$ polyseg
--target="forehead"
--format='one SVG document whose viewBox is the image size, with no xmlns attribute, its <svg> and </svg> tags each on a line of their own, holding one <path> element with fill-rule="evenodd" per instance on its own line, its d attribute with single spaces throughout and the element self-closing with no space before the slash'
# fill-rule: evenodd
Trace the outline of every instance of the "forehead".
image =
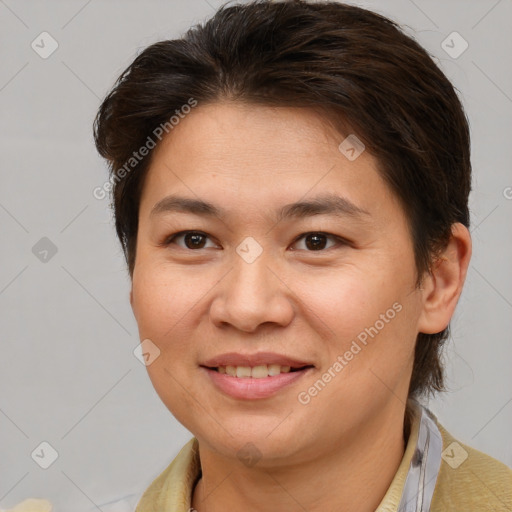
<svg viewBox="0 0 512 512">
<path fill-rule="evenodd" d="M 244 162 L 244 167 L 253 169 L 259 164 L 258 174 L 283 170 L 292 170 L 294 163 L 307 160 L 338 156 L 338 147 L 345 137 L 333 128 L 328 118 L 311 109 L 295 107 L 274 107 L 232 102 L 228 103 L 199 104 L 190 114 L 183 117 L 155 150 L 155 158 L 160 157 L 162 152 L 172 152 L 187 153 L 187 160 L 192 164 L 209 159 L 213 168 L 220 161 L 223 166 L 236 167 L 239 163 Z M 304 170 L 298 167 L 297 171 Z M 272 165 L 261 165 L 267 163 Z"/>
<path fill-rule="evenodd" d="M 273 203 L 279 207 L 318 195 L 334 194 L 345 198 L 358 208 L 378 214 L 384 203 L 396 201 L 378 172 L 376 159 L 366 151 L 351 161 L 339 147 L 348 136 L 339 132 L 317 112 L 308 109 L 292 107 L 269 107 L 231 103 L 218 103 L 198 106 L 180 121 L 155 149 L 143 192 L 142 201 L 148 215 L 167 195 L 177 193 L 212 203 L 252 208 Z"/>
</svg>

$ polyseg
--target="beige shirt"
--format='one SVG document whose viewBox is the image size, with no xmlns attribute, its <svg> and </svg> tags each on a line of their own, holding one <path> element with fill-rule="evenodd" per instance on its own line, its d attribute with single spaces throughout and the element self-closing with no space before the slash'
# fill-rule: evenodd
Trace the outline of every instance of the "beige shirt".
<svg viewBox="0 0 512 512">
<path fill-rule="evenodd" d="M 434 417 L 442 437 L 443 447 L 443 455 L 431 506 L 431 512 L 444 512 L 448 511 L 463 512 L 512 512 L 512 470 L 497 460 L 481 452 L 456 441 L 439 423 Z M 191 503 L 193 489 L 200 475 L 200 463 L 197 438 L 192 438 L 182 449 L 169 466 L 155 479 L 144 493 L 137 506 L 136 512 L 192 512 Z M 397 512 L 405 482 L 418 437 L 420 413 L 418 409 L 413 409 L 412 423 L 408 440 L 402 461 L 391 483 L 376 512 Z"/>
</svg>

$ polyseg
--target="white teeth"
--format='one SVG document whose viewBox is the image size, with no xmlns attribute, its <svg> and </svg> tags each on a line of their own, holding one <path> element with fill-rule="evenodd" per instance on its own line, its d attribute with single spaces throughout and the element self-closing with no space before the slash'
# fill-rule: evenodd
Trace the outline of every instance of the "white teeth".
<svg viewBox="0 0 512 512">
<path fill-rule="evenodd" d="M 217 367 L 218 372 L 222 374 L 226 374 L 233 377 L 242 378 L 265 378 L 265 377 L 278 375 L 281 373 L 286 373 L 290 372 L 291 368 L 290 366 L 283 366 L 276 364 L 271 364 L 269 365 L 259 365 L 254 367 L 242 366 L 221 366 Z"/>
<path fill-rule="evenodd" d="M 241 378 L 246 378 L 251 377 L 251 368 L 249 367 L 240 366 L 236 367 L 236 377 Z"/>
<path fill-rule="evenodd" d="M 273 364 L 268 366 L 268 375 L 272 376 L 274 375 L 278 375 L 281 371 L 281 366 L 279 365 Z"/>
<path fill-rule="evenodd" d="M 251 377 L 256 378 L 264 378 L 268 376 L 268 374 L 267 365 L 259 365 L 261 366 L 256 366 L 252 368 L 251 375 Z"/>
</svg>

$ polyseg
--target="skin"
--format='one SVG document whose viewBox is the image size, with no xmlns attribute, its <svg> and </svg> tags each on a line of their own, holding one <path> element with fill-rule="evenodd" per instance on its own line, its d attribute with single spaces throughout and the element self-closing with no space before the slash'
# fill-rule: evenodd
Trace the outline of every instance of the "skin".
<svg viewBox="0 0 512 512">
<path fill-rule="evenodd" d="M 373 511 L 379 505 L 395 474 L 404 452 L 403 424 L 417 332 L 436 333 L 447 327 L 462 289 L 471 253 L 471 239 L 466 227 L 454 223 L 452 239 L 434 272 L 425 279 L 420 290 L 415 288 L 416 271 L 408 222 L 398 201 L 377 172 L 377 162 L 367 150 L 351 162 L 337 149 L 344 137 L 311 110 L 285 107 L 274 108 L 233 103 L 199 105 L 177 125 L 155 150 L 140 202 L 137 252 L 130 297 L 141 340 L 150 338 L 162 353 L 147 369 L 156 391 L 171 413 L 198 439 L 203 476 L 193 491 L 192 506 L 200 512 L 228 510 L 263 511 Z M 314 371 L 272 397 L 259 400 L 234 399 L 218 391 L 199 365 L 209 358 L 227 352 L 252 352 L 273 351 L 313 363 Z M 273 213 L 284 205 L 326 193 L 341 195 L 370 213 L 358 220 L 349 216 L 320 215 L 276 222 Z M 374 324 L 396 302 L 403 308 L 306 406 L 298 401 L 297 394 L 313 385 L 364 330 Z M 170 193 L 205 200 L 227 210 L 224 218 L 173 212 L 150 215 L 152 207 Z M 250 265 L 237 254 L 236 247 L 249 235 L 258 242 L 264 252 Z M 165 245 L 170 236 L 186 229 L 206 233 L 199 250 L 182 236 Z M 236 455 L 250 441 L 262 456 L 254 466 L 246 465 Z M 306 235 L 312 232 L 333 234 L 319 240 L 325 245 L 315 250 Z"/>
</svg>

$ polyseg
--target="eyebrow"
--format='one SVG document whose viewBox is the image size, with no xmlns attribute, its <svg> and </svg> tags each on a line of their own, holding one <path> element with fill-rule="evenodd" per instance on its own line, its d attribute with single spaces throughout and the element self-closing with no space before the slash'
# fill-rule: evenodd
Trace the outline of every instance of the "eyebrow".
<svg viewBox="0 0 512 512">
<path fill-rule="evenodd" d="M 368 211 L 356 205 L 346 198 L 331 193 L 318 196 L 306 201 L 297 202 L 285 205 L 281 209 L 277 211 L 276 221 L 280 221 L 293 218 L 297 219 L 304 218 L 316 215 L 329 215 L 339 217 L 349 217 L 363 220 L 364 217 L 372 216 Z M 225 218 L 227 215 L 227 211 L 220 207 L 206 201 L 174 195 L 171 195 L 164 198 L 155 204 L 150 213 L 150 217 L 160 214 L 175 212 L 188 213 L 201 216 Z"/>
</svg>

